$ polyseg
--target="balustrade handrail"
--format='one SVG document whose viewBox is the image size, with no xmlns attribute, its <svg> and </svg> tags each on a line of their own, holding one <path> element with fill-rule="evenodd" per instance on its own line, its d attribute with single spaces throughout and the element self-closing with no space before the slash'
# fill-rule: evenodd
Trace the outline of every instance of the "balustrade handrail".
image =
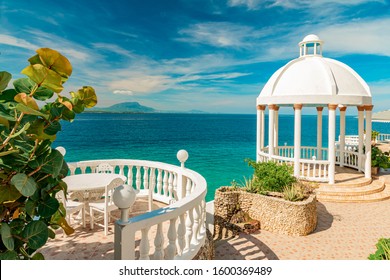
<svg viewBox="0 0 390 280">
<path fill-rule="evenodd" d="M 114 255 L 115 259 L 135 259 L 135 232 L 142 230 L 142 238 L 140 248 L 140 259 L 149 259 L 149 237 L 145 236 L 144 231 L 148 231 L 153 225 L 159 227 L 165 222 L 169 221 L 170 225 L 170 230 L 166 233 L 160 232 L 160 240 L 169 240 L 170 250 L 167 250 L 170 254 L 165 255 L 165 258 L 172 259 L 192 259 L 198 252 L 200 248 L 204 243 L 206 236 L 206 227 L 205 198 L 207 190 L 207 182 L 201 175 L 194 171 L 186 168 L 166 163 L 143 160 L 119 159 L 108 159 L 106 160 L 93 160 L 74 162 L 68 163 L 73 175 L 78 168 L 83 174 L 89 167 L 91 172 L 95 172 L 93 169 L 101 163 L 107 163 L 113 166 L 115 171 L 119 169 L 119 173 L 123 174 L 125 169 L 133 168 L 129 171 L 128 184 L 132 185 L 137 179 L 130 173 L 135 166 L 137 173 L 142 168 L 149 178 L 149 181 L 139 174 L 138 179 L 142 185 L 146 179 L 146 184 L 153 188 L 154 199 L 162 202 L 169 203 L 168 206 L 133 217 L 125 221 L 117 220 L 115 224 L 115 250 Z M 169 183 L 171 188 L 169 191 L 169 199 L 161 199 L 161 195 L 155 193 L 156 185 L 156 180 L 161 185 L 163 180 L 168 181 L 161 174 L 169 176 Z M 156 176 L 152 178 L 148 171 L 153 169 L 155 173 L 158 169 L 158 179 Z M 164 256 L 164 251 L 160 248 L 159 255 L 154 257 L 158 259 Z M 180 220 L 180 224 L 176 225 L 176 220 Z M 178 243 L 180 248 L 176 248 L 176 242 Z M 185 220 L 184 226 L 184 219 L 190 219 L 189 221 Z M 162 236 L 168 234 L 168 236 Z"/>
</svg>

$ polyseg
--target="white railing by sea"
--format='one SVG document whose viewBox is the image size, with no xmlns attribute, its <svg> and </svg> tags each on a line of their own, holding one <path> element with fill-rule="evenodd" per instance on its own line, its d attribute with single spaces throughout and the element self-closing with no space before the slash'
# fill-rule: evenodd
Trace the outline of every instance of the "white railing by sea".
<svg viewBox="0 0 390 280">
<path fill-rule="evenodd" d="M 300 168 L 300 178 L 302 179 L 321 182 L 325 182 L 329 180 L 328 169 L 329 171 L 329 161 L 325 160 L 318 160 L 315 155 L 310 158 L 302 158 L 299 160 Z M 294 147 L 290 146 L 280 146 L 276 148 L 279 150 L 279 155 L 274 155 L 270 156 L 268 153 L 268 149 L 264 151 L 260 151 L 258 154 L 259 162 L 267 162 L 271 160 L 280 163 L 284 163 L 288 165 L 294 165 Z M 317 154 L 317 147 L 302 147 L 301 151 L 301 155 L 307 156 L 314 154 Z M 327 156 L 327 149 L 322 149 L 323 156 Z"/>
<path fill-rule="evenodd" d="M 115 223 L 115 244 L 114 259 L 136 259 L 136 255 L 140 259 L 192 259 L 198 252 L 205 241 L 206 235 L 206 207 L 205 198 L 207 190 L 207 184 L 204 178 L 196 172 L 184 167 L 184 163 L 189 155 L 184 151 L 186 156 L 179 157 L 181 150 L 178 154 L 178 158 L 183 165 L 179 166 L 158 162 L 139 160 L 130 160 L 120 159 L 84 161 L 68 164 L 72 174 L 93 172 L 100 163 L 107 163 L 113 166 L 116 173 L 127 176 L 126 184 L 138 190 L 152 189 L 152 199 L 169 205 L 159 209 L 130 218 L 122 213 L 122 218 Z M 136 244 L 136 235 L 138 231 L 142 236 L 138 247 Z M 155 232 L 154 237 L 150 237 L 152 231 Z M 162 229 L 168 227 L 167 231 Z M 155 250 L 151 254 L 151 249 Z"/>
<path fill-rule="evenodd" d="M 390 141 L 390 134 L 386 134 L 380 133 L 377 137 L 377 141 L 381 142 Z"/>
</svg>

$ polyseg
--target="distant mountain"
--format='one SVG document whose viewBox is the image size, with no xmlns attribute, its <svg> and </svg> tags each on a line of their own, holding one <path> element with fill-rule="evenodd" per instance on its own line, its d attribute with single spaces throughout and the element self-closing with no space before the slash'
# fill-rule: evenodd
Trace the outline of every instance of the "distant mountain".
<svg viewBox="0 0 390 280">
<path fill-rule="evenodd" d="M 98 107 L 92 108 L 86 111 L 86 112 L 105 113 L 152 113 L 159 112 L 153 108 L 141 105 L 140 103 L 136 102 L 124 102 L 126 103 L 121 103 L 113 105 L 109 107 L 103 107 L 105 108 Z"/>
</svg>

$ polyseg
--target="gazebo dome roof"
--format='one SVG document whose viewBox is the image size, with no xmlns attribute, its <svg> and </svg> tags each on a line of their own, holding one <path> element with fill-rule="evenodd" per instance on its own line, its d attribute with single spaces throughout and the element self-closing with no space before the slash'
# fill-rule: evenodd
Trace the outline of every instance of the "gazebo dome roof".
<svg viewBox="0 0 390 280">
<path fill-rule="evenodd" d="M 317 106 L 327 104 L 356 105 L 371 104 L 372 100 L 370 90 L 366 82 L 351 68 L 342 62 L 332 59 L 322 57 L 322 42 L 318 36 L 312 34 L 307 36 L 299 43 L 300 49 L 300 57 L 289 62 L 274 73 L 265 85 L 257 99 L 257 104 L 271 104 L 282 105 L 303 104 L 307 106 Z"/>
</svg>

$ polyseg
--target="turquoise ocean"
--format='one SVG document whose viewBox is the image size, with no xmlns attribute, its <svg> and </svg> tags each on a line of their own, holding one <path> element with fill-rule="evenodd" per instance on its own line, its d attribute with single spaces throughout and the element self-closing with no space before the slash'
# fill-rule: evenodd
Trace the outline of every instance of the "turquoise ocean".
<svg viewBox="0 0 390 280">
<path fill-rule="evenodd" d="M 198 172 L 206 178 L 208 185 L 207 201 L 213 200 L 215 189 L 221 186 L 229 185 L 233 180 L 242 181 L 244 176 L 249 177 L 252 173 L 252 169 L 243 161 L 247 158 L 256 159 L 256 115 L 222 114 L 102 114 L 83 113 L 77 116 L 73 123 L 62 122 L 62 130 L 57 136 L 54 146 L 64 146 L 67 151 L 65 158 L 67 162 L 98 159 L 137 159 L 159 161 L 179 165 L 176 155 L 178 150 L 183 149 L 188 150 L 189 156 L 185 166 Z M 316 127 L 317 115 L 302 115 L 302 145 L 309 146 L 316 146 Z M 294 115 L 279 115 L 279 145 L 293 145 L 293 139 Z M 357 119 L 353 116 L 347 116 L 346 123 L 346 134 L 357 134 Z M 390 133 L 390 123 L 373 123 L 373 129 L 385 133 Z M 327 117 L 326 114 L 323 118 L 323 145 L 327 146 Z M 336 135 L 339 134 L 337 124 Z M 269 129 L 265 127 L 266 134 Z"/>
</svg>

